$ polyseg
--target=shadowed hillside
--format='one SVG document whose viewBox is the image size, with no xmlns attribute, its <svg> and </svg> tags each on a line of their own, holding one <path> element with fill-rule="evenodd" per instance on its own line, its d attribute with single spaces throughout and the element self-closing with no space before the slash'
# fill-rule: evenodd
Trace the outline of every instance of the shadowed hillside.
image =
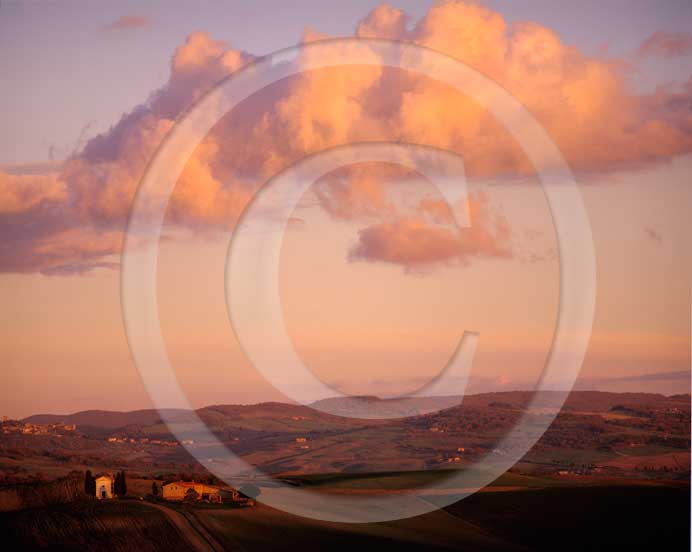
<svg viewBox="0 0 692 552">
<path fill-rule="evenodd" d="M 453 515 L 530 550 L 552 552 L 558 550 L 567 552 L 602 551 L 636 551 L 665 550 L 669 552 L 690 550 L 690 488 L 686 487 L 638 486 L 568 487 L 502 493 L 477 493 L 446 508 Z"/>
<path fill-rule="evenodd" d="M 129 501 L 98 502 L 94 501 L 86 501 L 38 509 L 30 509 L 0 514 L 0 531 L 3 536 L 3 543 L 8 546 L 5 550 L 32 550 L 40 548 L 49 548 L 53 550 L 113 551 L 123 552 L 132 551 L 144 552 L 155 551 L 188 552 L 192 550 L 163 513 L 148 506 Z"/>
<path fill-rule="evenodd" d="M 8 511 L 26 508 L 32 508 L 70 502 L 82 497 L 84 493 L 82 476 L 78 477 L 68 477 L 49 482 L 24 483 L 0 488 L 0 511 Z"/>
</svg>

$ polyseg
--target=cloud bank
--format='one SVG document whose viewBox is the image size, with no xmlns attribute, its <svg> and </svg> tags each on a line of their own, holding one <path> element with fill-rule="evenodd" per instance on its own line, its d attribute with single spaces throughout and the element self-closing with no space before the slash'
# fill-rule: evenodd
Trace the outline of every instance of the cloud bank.
<svg viewBox="0 0 692 552">
<path fill-rule="evenodd" d="M 241 107 L 225 117 L 195 151 L 176 187 L 168 213 L 168 223 L 198 230 L 233 225 L 258 187 L 271 176 L 306 155 L 353 141 L 381 140 L 422 143 L 462 154 L 469 178 L 494 178 L 534 172 L 513 138 L 473 100 L 435 81 L 399 70 L 378 67 L 376 57 L 365 48 L 358 54 L 375 65 L 314 71 L 286 80 L 244 102 Z M 469 1 L 439 2 L 410 27 L 405 12 L 381 4 L 357 24 L 355 35 L 408 41 L 446 53 L 491 77 L 522 102 L 548 131 L 574 170 L 583 173 L 631 169 L 692 152 L 692 78 L 683 89 L 661 88 L 651 95 L 639 95 L 629 89 L 623 62 L 588 56 L 563 42 L 551 29 L 529 22 L 509 24 L 499 13 Z M 147 162 L 182 112 L 220 80 L 254 60 L 253 56 L 197 31 L 173 52 L 168 83 L 120 119 L 109 131 L 90 140 L 79 153 L 66 161 L 57 175 L 0 175 L 0 228 L 4 234 L 1 272 L 83 273 L 97 267 L 114 266 L 131 203 Z M 336 218 L 365 222 L 349 255 L 353 261 L 390 263 L 409 269 L 449 262 L 467 263 L 478 258 L 511 258 L 510 227 L 481 197 L 471 201 L 473 228 L 459 230 L 451 226 L 429 200 L 405 210 L 390 201 L 388 193 L 397 177 L 352 166 L 322 183 L 314 191 L 324 209 Z M 653 36 L 642 45 L 642 53 L 663 55 L 687 52 L 686 37 Z M 120 18 L 113 27 L 142 26 L 134 19 Z M 306 30 L 304 41 L 323 38 L 317 31 Z"/>
</svg>

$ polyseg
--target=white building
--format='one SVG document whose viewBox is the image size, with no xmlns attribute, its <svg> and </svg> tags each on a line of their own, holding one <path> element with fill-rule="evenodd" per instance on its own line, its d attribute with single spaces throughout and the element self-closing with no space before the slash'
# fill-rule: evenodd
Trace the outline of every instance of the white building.
<svg viewBox="0 0 692 552">
<path fill-rule="evenodd" d="M 113 492 L 114 478 L 108 475 L 103 475 L 95 479 L 95 494 L 97 499 L 108 499 L 113 498 Z"/>
</svg>

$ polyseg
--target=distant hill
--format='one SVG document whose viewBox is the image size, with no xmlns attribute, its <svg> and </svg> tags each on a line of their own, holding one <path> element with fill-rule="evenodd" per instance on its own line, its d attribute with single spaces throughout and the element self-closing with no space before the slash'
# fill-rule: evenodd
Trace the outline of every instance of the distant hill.
<svg viewBox="0 0 692 552">
<path fill-rule="evenodd" d="M 407 417 L 425 414 L 458 405 L 464 399 L 457 396 L 419 397 L 388 399 L 383 399 L 373 396 L 353 396 L 349 397 L 328 398 L 312 403 L 313 407 L 338 416 L 350 416 L 357 417 L 361 415 L 368 418 L 380 418 Z"/>
<path fill-rule="evenodd" d="M 420 397 L 397 399 L 382 399 L 371 396 L 330 398 L 319 401 L 310 406 L 319 406 L 335 415 L 326 414 L 309 406 L 272 402 L 249 405 L 215 405 L 202 408 L 195 411 L 208 426 L 215 428 L 242 428 L 248 430 L 280 432 L 309 429 L 312 425 L 323 430 L 327 427 L 341 428 L 352 423 L 352 418 L 365 404 L 369 412 L 387 417 L 396 416 L 405 417 L 414 416 L 452 407 L 458 402 L 457 397 Z M 64 415 L 40 414 L 24 418 L 25 422 L 43 424 L 61 423 L 74 424 L 81 428 L 90 428 L 111 431 L 128 427 L 150 428 L 152 432 L 166 431 L 159 411 L 151 409 L 126 412 L 91 410 Z M 617 406 L 658 407 L 672 407 L 690 401 L 690 394 L 669 396 L 647 393 L 616 393 L 593 391 L 572 391 L 562 409 L 575 411 L 607 412 Z M 506 408 L 524 409 L 535 396 L 532 391 L 508 391 L 465 396 L 461 403 L 463 407 L 482 408 L 502 406 Z M 170 408 L 164 412 L 184 418 L 188 411 Z M 548 392 L 543 394 L 548 403 L 552 392 Z M 541 405 L 540 397 L 537 406 Z"/>
<path fill-rule="evenodd" d="M 643 407 L 650 407 L 654 408 L 671 407 L 690 401 L 690 394 L 682 395 L 668 396 L 652 393 L 624 393 L 597 391 L 572 391 L 565 401 L 562 410 L 568 411 L 591 412 L 607 412 L 616 406 L 624 404 L 631 404 Z M 550 404 L 552 398 L 558 393 L 549 391 L 541 392 L 540 397 L 531 391 L 506 391 L 508 392 L 486 393 L 464 397 L 463 406 L 480 408 L 501 404 L 519 409 L 524 408 L 533 400 L 535 400 L 535 406 L 540 407 L 543 403 Z"/>
<path fill-rule="evenodd" d="M 161 414 L 156 409 L 147 409 L 127 412 L 96 410 L 83 411 L 72 414 L 65 415 L 43 414 L 34 415 L 22 420 L 29 423 L 44 424 L 53 424 L 57 423 L 74 424 L 78 426 L 83 426 L 107 429 L 116 429 L 122 427 L 135 425 L 144 426 L 152 425 L 162 423 L 161 418 Z M 184 414 L 187 411 L 171 409 L 167 412 Z"/>
</svg>

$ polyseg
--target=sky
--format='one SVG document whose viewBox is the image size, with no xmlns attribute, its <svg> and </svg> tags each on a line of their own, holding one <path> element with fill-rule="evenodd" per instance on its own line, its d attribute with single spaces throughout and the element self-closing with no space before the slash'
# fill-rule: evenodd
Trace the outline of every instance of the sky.
<svg viewBox="0 0 692 552">
<path fill-rule="evenodd" d="M 450 55 L 499 83 L 528 109 L 553 139 L 573 171 L 588 214 L 596 258 L 597 295 L 593 329 L 578 388 L 689 392 L 692 167 L 692 6 L 686 2 L 533 2 L 339 2 L 200 3 L 3 2 L 0 8 L 0 70 L 4 77 L 0 115 L 0 296 L 5 316 L 0 317 L 0 411 L 10 416 L 100 408 L 125 410 L 152 406 L 129 352 L 121 311 L 120 257 L 125 226 L 139 181 L 151 157 L 182 114 L 220 80 L 262 55 L 299 43 L 340 36 L 379 37 L 416 43 Z M 224 116 L 187 159 L 168 207 L 158 261 L 158 308 L 167 351 L 181 385 L 193 405 L 287 400 L 249 363 L 229 322 L 224 285 L 228 240 L 257 189 L 301 159 L 338 145 L 365 140 L 417 142 L 454 152 L 464 158 L 471 227 L 458 230 L 439 192 L 426 176 L 383 163 L 346 165 L 315 182 L 297 204 L 281 247 L 279 279 L 283 317 L 298 354 L 315 375 L 341 393 L 392 396 L 412 392 L 444 368 L 465 329 L 480 333 L 468 392 L 534 388 L 543 369 L 554 333 L 560 287 L 558 244 L 548 202 L 530 161 L 506 129 L 475 101 L 431 79 L 400 70 L 366 66 L 313 71 L 272 85 Z"/>
</svg>

